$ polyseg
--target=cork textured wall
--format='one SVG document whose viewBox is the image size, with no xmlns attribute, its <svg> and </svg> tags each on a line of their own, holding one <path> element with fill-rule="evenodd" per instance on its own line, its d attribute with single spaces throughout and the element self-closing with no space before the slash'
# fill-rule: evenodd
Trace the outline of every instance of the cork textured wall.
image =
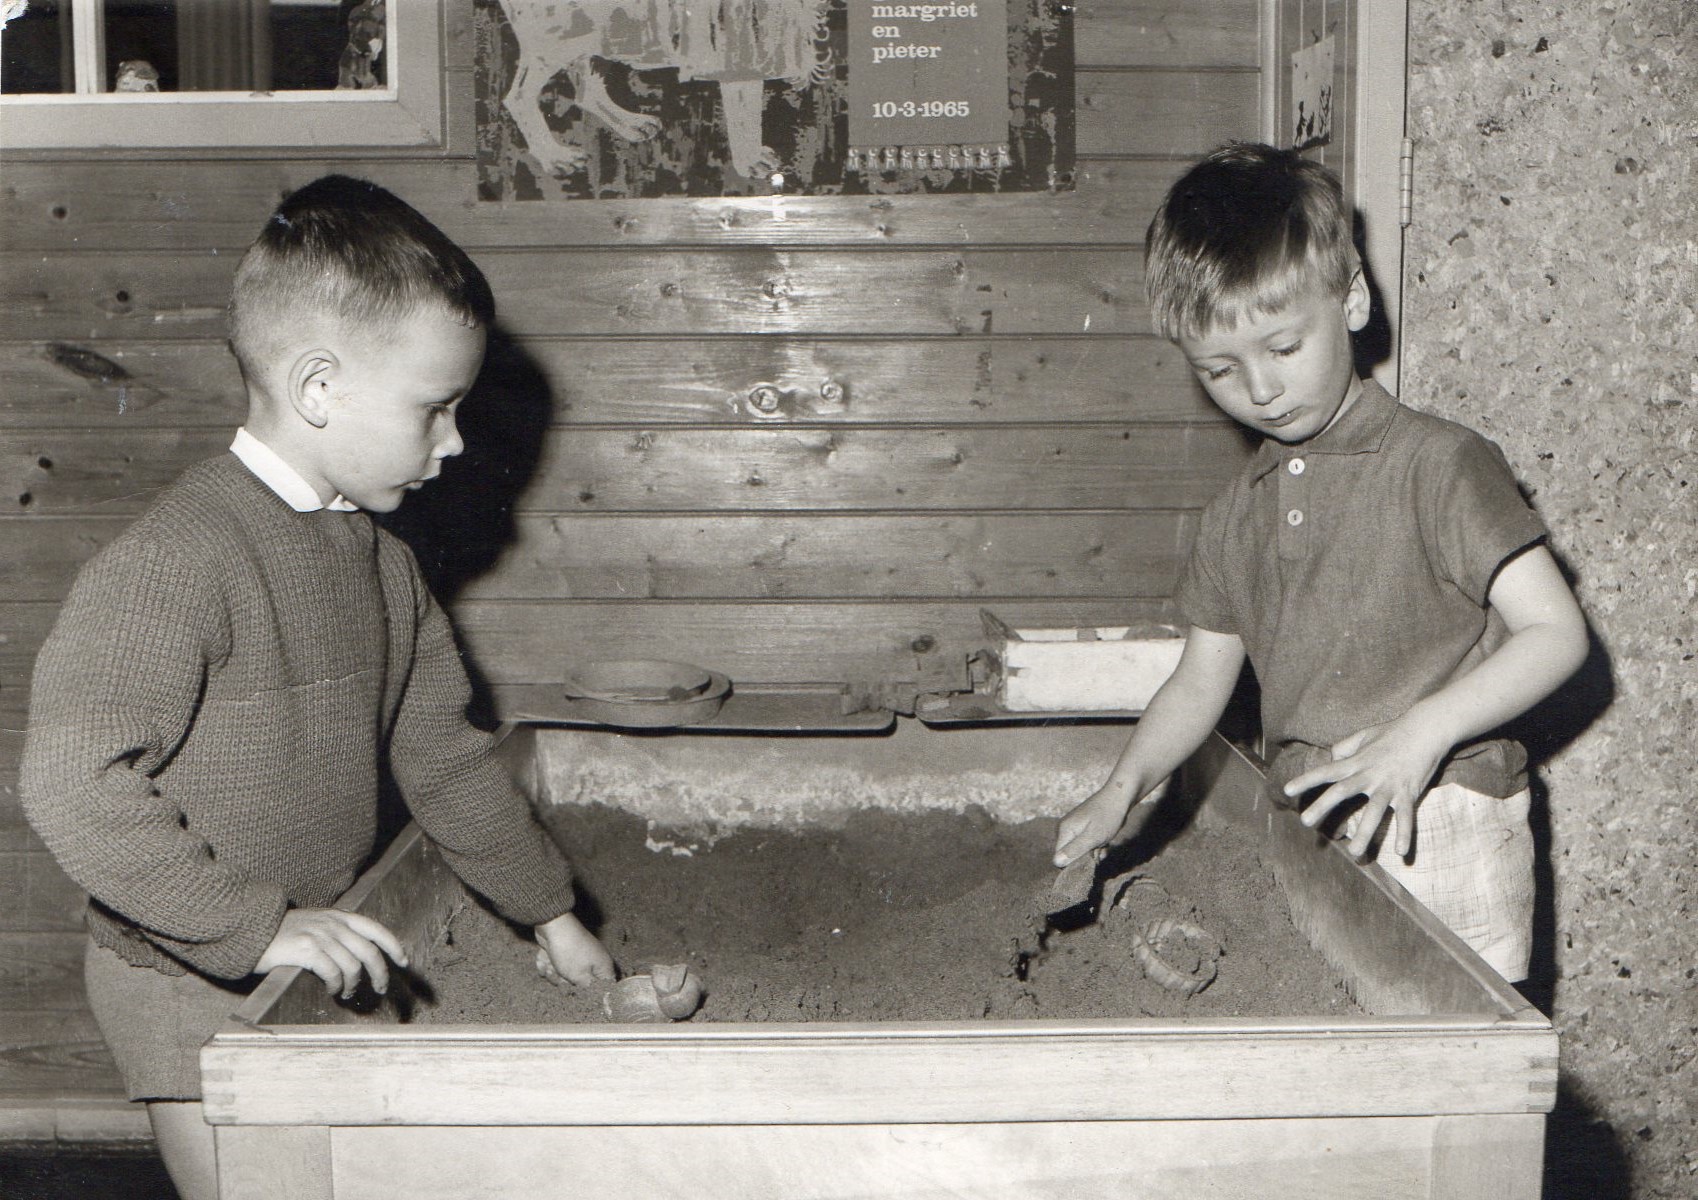
<svg viewBox="0 0 1698 1200">
<path fill-rule="evenodd" d="M 1543 825 L 1551 868 L 1544 921 L 1553 960 L 1536 965 L 1554 986 L 1554 1016 L 1563 1036 L 1564 1093 L 1554 1125 L 1548 1196 L 1690 1197 L 1698 1193 L 1698 814 L 1693 743 L 1698 711 L 1698 316 L 1698 7 L 1689 0 L 1617 0 L 1607 3 L 1412 0 L 1409 132 L 1416 142 L 1414 221 L 1406 242 L 1404 400 L 1476 427 L 1501 444 L 1547 522 L 1595 632 L 1594 654 L 1577 681 L 1527 722 L 1549 806 Z"/>
</svg>

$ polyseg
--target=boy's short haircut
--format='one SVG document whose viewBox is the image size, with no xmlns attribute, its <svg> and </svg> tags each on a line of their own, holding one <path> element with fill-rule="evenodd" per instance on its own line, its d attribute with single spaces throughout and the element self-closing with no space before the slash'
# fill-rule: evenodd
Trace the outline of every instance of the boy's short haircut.
<svg viewBox="0 0 1698 1200">
<path fill-rule="evenodd" d="M 1146 245 L 1146 286 L 1155 332 L 1172 340 L 1217 328 L 1231 329 L 1248 316 L 1276 312 L 1311 286 L 1343 298 L 1360 263 L 1352 239 L 1353 222 L 1336 175 L 1294 151 L 1243 142 L 1224 145 L 1201 160 L 1173 185 L 1149 226 Z"/>
<path fill-rule="evenodd" d="M 330 174 L 304 186 L 283 199 L 242 259 L 235 277 L 230 305 L 231 344 L 245 373 L 263 366 L 275 332 L 291 328 L 308 314 L 329 314 L 352 326 L 371 326 L 376 331 L 426 305 L 439 304 L 465 325 L 488 327 L 494 318 L 494 298 L 486 278 L 466 253 L 418 211 L 376 183 Z"/>
</svg>

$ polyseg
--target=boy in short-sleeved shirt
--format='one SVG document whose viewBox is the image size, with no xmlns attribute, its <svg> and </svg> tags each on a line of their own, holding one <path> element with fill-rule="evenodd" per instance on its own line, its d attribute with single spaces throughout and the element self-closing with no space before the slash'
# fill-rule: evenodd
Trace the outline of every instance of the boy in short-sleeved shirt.
<svg viewBox="0 0 1698 1200">
<path fill-rule="evenodd" d="M 331 175 L 285 198 L 239 265 L 231 305 L 232 342 L 247 390 L 248 415 L 229 452 L 191 467 L 82 570 L 37 661 L 22 776 L 24 811 L 69 875 L 91 894 L 85 975 L 90 1005 L 133 1099 L 145 1102 L 165 1165 L 185 1200 L 217 1195 L 214 1142 L 201 1113 L 197 1050 L 263 972 L 301 966 L 347 997 L 365 977 L 381 993 L 405 949 L 380 922 L 331 907 L 373 850 L 381 779 L 386 767 L 420 825 L 463 880 L 537 935 L 539 970 L 550 979 L 584 985 L 616 974 L 610 954 L 576 918 L 570 869 L 465 713 L 471 694 L 452 631 L 406 547 L 367 514 L 391 511 L 463 449 L 454 414 L 479 372 L 494 305 L 485 279 L 464 253 L 414 209 L 374 184 Z"/>
<path fill-rule="evenodd" d="M 1466 671 L 1501 645 L 1505 633 L 1485 600 L 1500 564 L 1546 537 L 1543 522 L 1523 498 L 1503 457 L 1493 444 L 1459 425 L 1404 407 L 1370 379 L 1355 402 L 1326 432 L 1296 447 L 1265 440 L 1246 469 L 1206 510 L 1177 597 L 1188 624 L 1238 635 L 1257 671 L 1271 780 L 1276 787 L 1331 759 L 1328 748 L 1361 727 L 1396 718 L 1453 674 Z M 1452 750 L 1437 778 L 1502 798 L 1525 786 L 1525 753 L 1513 739 L 1488 736 Z"/>
<path fill-rule="evenodd" d="M 1350 336 L 1368 321 L 1368 295 L 1350 237 L 1351 221 L 1335 177 L 1294 153 L 1241 143 L 1218 150 L 1176 182 L 1150 228 L 1147 281 L 1158 330 L 1178 343 L 1214 403 L 1264 439 L 1249 465 L 1206 509 L 1176 600 L 1190 627 L 1180 665 L 1151 702 L 1105 785 L 1062 820 L 1055 859 L 1061 867 L 1142 826 L 1162 781 L 1203 741 L 1220 717 L 1246 656 L 1259 682 L 1271 788 L 1291 799 L 1319 789 L 1302 816 L 1311 826 L 1356 799 L 1343 831 L 1356 855 L 1369 854 L 1511 981 L 1525 978 L 1530 944 L 1533 869 L 1523 749 L 1498 729 L 1552 691 L 1577 668 L 1586 651 L 1584 620 L 1544 541 L 1545 527 L 1523 498 L 1497 446 L 1462 426 L 1409 409 L 1354 370 Z"/>
</svg>

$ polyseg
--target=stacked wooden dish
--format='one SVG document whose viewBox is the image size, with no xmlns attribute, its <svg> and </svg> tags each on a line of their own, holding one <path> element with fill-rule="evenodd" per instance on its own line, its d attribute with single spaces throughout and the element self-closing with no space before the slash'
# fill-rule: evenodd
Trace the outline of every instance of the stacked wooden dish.
<svg viewBox="0 0 1698 1200">
<path fill-rule="evenodd" d="M 565 694 L 577 714 L 605 724 L 628 728 L 665 728 L 695 724 L 717 714 L 731 688 L 727 676 L 689 664 L 660 660 L 596 660 L 570 669 L 565 685 Z"/>
</svg>

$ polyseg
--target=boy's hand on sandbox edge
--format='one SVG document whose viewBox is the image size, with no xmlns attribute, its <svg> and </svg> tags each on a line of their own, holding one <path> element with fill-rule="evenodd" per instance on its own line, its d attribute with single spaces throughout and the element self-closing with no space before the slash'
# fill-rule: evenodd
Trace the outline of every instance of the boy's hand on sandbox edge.
<svg viewBox="0 0 1698 1200">
<path fill-rule="evenodd" d="M 611 982 L 617 978 L 617 969 L 609 952 L 582 924 L 571 912 L 535 927 L 538 944 L 536 963 L 539 974 L 552 983 L 583 987 L 598 981 Z"/>
<path fill-rule="evenodd" d="M 282 966 L 297 966 L 309 971 L 321 979 L 330 993 L 340 992 L 342 999 L 350 999 L 364 974 L 369 976 L 374 991 L 383 995 L 389 982 L 388 958 L 403 968 L 408 965 L 405 951 L 394 935 L 382 924 L 360 914 L 334 909 L 298 908 L 286 912 L 276 934 L 254 968 L 256 973 L 264 973 Z"/>
</svg>

